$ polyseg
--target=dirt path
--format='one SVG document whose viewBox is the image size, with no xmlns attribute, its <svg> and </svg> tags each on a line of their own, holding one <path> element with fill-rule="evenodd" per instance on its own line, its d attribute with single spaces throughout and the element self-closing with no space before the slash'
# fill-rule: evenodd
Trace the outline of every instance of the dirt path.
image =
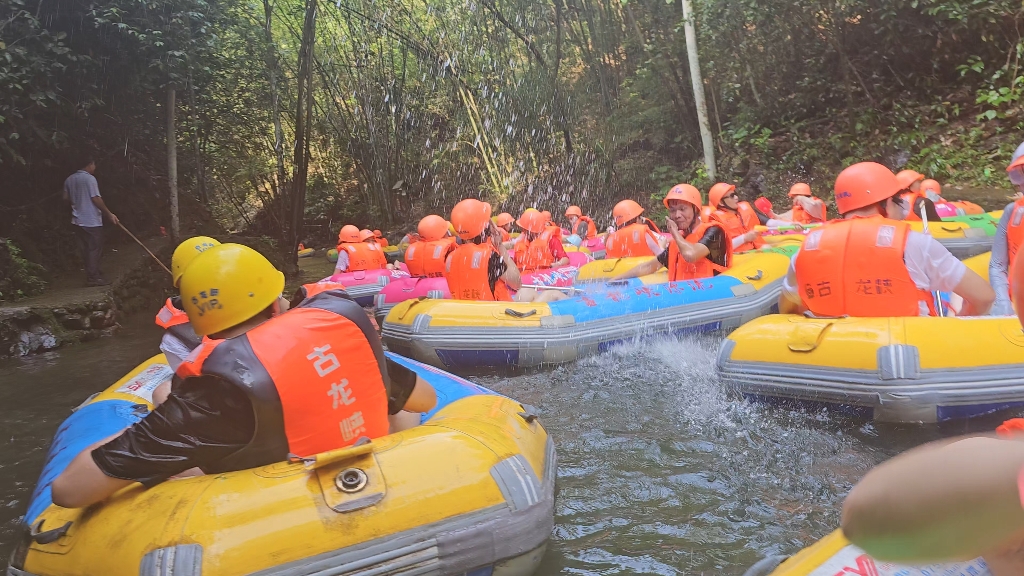
<svg viewBox="0 0 1024 576">
<path fill-rule="evenodd" d="M 69 306 L 99 300 L 109 293 L 120 278 L 137 267 L 142 259 L 150 258 L 143 248 L 133 242 L 128 244 L 105 248 L 101 266 L 106 278 L 112 282 L 111 286 L 93 287 L 86 287 L 84 270 L 76 272 L 65 272 L 49 283 L 43 294 L 13 302 L 0 303 L 0 308 L 21 308 L 28 307 L 51 308 Z M 169 244 L 170 239 L 162 236 L 144 240 L 151 251 L 157 252 Z"/>
</svg>

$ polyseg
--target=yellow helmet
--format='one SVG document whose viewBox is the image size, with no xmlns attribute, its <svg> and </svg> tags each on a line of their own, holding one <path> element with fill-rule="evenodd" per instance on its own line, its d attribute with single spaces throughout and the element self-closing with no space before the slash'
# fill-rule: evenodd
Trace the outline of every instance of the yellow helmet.
<svg viewBox="0 0 1024 576">
<path fill-rule="evenodd" d="M 228 243 L 207 250 L 194 259 L 181 278 L 180 292 L 184 309 L 195 332 L 201 336 L 217 333 L 249 320 L 264 310 L 281 296 L 285 283 L 284 275 L 279 271 L 260 253 L 246 246 Z"/>
<path fill-rule="evenodd" d="M 181 277 L 185 269 L 192 261 L 199 254 L 212 247 L 222 245 L 219 241 L 211 237 L 205 236 L 197 236 L 188 239 L 180 243 L 173 253 L 171 262 L 172 282 L 175 288 L 178 287 Z"/>
</svg>

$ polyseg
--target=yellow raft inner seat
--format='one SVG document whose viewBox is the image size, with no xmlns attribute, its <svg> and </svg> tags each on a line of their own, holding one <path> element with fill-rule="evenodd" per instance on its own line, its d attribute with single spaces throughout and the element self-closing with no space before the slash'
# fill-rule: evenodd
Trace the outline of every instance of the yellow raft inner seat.
<svg viewBox="0 0 1024 576">
<path fill-rule="evenodd" d="M 375 574 L 461 574 L 489 567 L 494 575 L 525 576 L 537 567 L 552 528 L 556 462 L 553 442 L 530 409 L 502 396 L 477 391 L 448 404 L 420 426 L 357 446 L 324 453 L 302 462 L 282 462 L 255 469 L 167 481 L 147 490 L 137 484 L 88 509 L 63 509 L 51 504 L 29 520 L 35 537 L 15 555 L 15 565 L 8 574 L 48 576 L 87 575 L 162 576 Z M 152 388 L 171 374 L 161 354 L 148 360 L 104 392 L 86 402 L 79 410 L 123 405 L 126 418 L 136 404 L 142 414 L 151 406 Z M 445 398 L 444 379 L 455 388 L 475 385 L 415 362 L 410 367 L 440 388 L 438 397 Z"/>
<path fill-rule="evenodd" d="M 904 566 L 873 559 L 861 549 L 849 543 L 840 531 L 835 531 L 811 546 L 801 551 L 779 564 L 777 559 L 767 559 L 747 571 L 743 576 L 992 576 L 985 562 L 981 559 L 963 562 L 915 567 Z"/>
</svg>

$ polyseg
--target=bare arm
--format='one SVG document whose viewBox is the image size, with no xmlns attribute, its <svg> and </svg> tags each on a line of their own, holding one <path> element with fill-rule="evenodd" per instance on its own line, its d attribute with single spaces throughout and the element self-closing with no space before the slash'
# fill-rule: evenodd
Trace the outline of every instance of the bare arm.
<svg viewBox="0 0 1024 576">
<path fill-rule="evenodd" d="M 927 563 L 968 559 L 991 553 L 1019 539 L 1024 523 L 1024 514 L 1018 489 L 1018 478 L 1024 463 L 1024 441 L 977 437 L 939 445 L 928 445 L 914 449 L 882 464 L 867 474 L 848 495 L 843 507 L 842 528 L 848 538 L 873 556 L 883 560 L 907 563 Z"/>
<path fill-rule="evenodd" d="M 403 410 L 411 412 L 423 413 L 428 412 L 436 406 L 437 401 L 436 392 L 432 385 L 417 375 L 414 387 L 403 408 Z"/>
<path fill-rule="evenodd" d="M 107 217 L 111 222 L 116 225 L 119 224 L 119 220 L 106 206 L 101 196 L 95 196 L 90 199 L 94 205 L 98 207 Z"/>
<path fill-rule="evenodd" d="M 973 270 L 967 269 L 963 277 L 953 291 L 965 299 L 965 305 L 961 312 L 962 316 L 979 316 L 987 314 L 996 298 L 995 293 L 991 285 Z"/>
<path fill-rule="evenodd" d="M 554 268 L 560 267 L 567 266 L 571 263 L 568 257 L 564 257 L 553 263 L 552 267 L 556 267 Z"/>
<path fill-rule="evenodd" d="M 620 274 L 613 277 L 612 280 L 622 280 L 636 278 L 657 272 L 662 267 L 657 258 L 652 258 Z"/>
<path fill-rule="evenodd" d="M 674 222 L 670 221 L 668 228 L 682 258 L 688 263 L 696 263 L 710 255 L 710 251 L 708 247 L 699 243 L 691 243 L 686 241 L 681 234 Z M 744 236 L 755 233 L 751 232 Z"/>
<path fill-rule="evenodd" d="M 64 508 L 81 508 L 100 502 L 119 490 L 134 483 L 134 481 L 113 478 L 103 473 L 95 463 L 92 457 L 92 451 L 117 437 L 119 433 L 91 445 L 75 457 L 64 471 L 51 483 L 51 490 L 53 503 Z"/>
</svg>

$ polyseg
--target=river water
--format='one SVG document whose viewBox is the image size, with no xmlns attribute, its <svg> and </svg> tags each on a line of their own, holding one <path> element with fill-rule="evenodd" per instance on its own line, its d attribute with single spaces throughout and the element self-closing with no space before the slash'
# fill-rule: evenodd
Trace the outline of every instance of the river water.
<svg viewBox="0 0 1024 576">
<path fill-rule="evenodd" d="M 719 339 L 703 338 L 648 342 L 626 346 L 577 363 L 517 376 L 477 376 L 476 381 L 541 409 L 543 423 L 556 439 L 560 463 L 554 534 L 539 574 L 595 574 L 738 575 L 764 555 L 792 553 L 834 530 L 843 496 L 870 467 L 900 451 L 925 441 L 965 431 L 962 426 L 944 428 L 885 428 L 819 412 L 808 413 L 748 404 L 724 390 L 712 371 Z M 15 531 L 40 470 L 53 433 L 72 408 L 156 352 L 161 333 L 147 318 L 130 321 L 118 335 L 27 359 L 0 362 L 0 532 L 0 554 L 6 564 Z M 971 424 L 976 428 L 993 426 L 993 422 Z"/>
</svg>

